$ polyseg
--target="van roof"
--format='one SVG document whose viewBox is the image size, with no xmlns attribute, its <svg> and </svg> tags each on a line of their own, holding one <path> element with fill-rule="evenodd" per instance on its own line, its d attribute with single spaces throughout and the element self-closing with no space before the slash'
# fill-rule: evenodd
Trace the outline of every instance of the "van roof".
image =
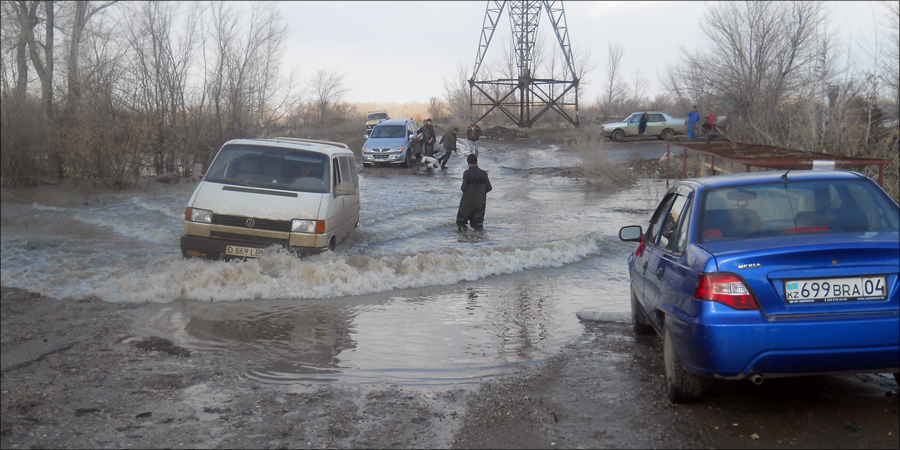
<svg viewBox="0 0 900 450">
<path fill-rule="evenodd" d="M 353 155 L 353 153 L 346 144 L 337 142 L 320 140 L 307 139 L 288 137 L 280 137 L 268 139 L 232 139 L 225 144 L 246 144 L 263 145 L 292 148 L 315 151 L 326 153 L 330 156 L 340 154 L 348 154 Z"/>
</svg>

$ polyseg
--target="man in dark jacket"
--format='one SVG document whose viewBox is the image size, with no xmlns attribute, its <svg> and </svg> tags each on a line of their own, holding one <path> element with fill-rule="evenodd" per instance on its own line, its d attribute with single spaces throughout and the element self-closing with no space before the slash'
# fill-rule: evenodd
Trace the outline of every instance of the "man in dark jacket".
<svg viewBox="0 0 900 450">
<path fill-rule="evenodd" d="M 480 139 L 482 132 L 481 128 L 472 120 L 467 130 L 467 138 L 472 144 L 472 151 L 476 156 L 478 153 L 478 140 Z"/>
<path fill-rule="evenodd" d="M 441 169 L 447 169 L 446 164 L 449 160 L 452 152 L 457 152 L 457 138 L 458 128 L 455 127 L 443 135 L 440 142 L 444 149 L 444 153 L 439 160 L 441 165 Z"/>
<path fill-rule="evenodd" d="M 647 126 L 648 119 L 648 115 L 645 111 L 640 118 L 638 130 L 638 134 L 642 135 L 645 134 Z"/>
<path fill-rule="evenodd" d="M 434 156 L 434 147 L 436 136 L 434 129 L 432 125 L 432 120 L 430 118 L 426 119 L 426 120 L 424 125 L 420 128 L 419 132 L 421 132 L 422 137 L 422 141 L 424 145 L 425 156 L 432 157 Z"/>
<path fill-rule="evenodd" d="M 471 153 L 467 159 L 469 167 L 464 173 L 461 188 L 463 194 L 461 198 L 456 221 L 460 232 L 465 232 L 467 229 L 467 222 L 471 223 L 472 227 L 477 231 L 482 231 L 486 204 L 486 194 L 492 190 L 492 187 L 488 177 L 488 173 L 477 166 L 477 155 Z"/>
</svg>

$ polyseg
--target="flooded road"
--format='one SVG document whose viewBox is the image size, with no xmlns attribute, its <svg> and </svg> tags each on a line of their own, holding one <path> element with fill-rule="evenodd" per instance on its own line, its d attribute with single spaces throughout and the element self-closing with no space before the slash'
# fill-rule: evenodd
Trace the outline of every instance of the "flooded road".
<svg viewBox="0 0 900 450">
<path fill-rule="evenodd" d="M 377 167 L 360 172 L 361 224 L 352 238 L 332 253 L 301 259 L 275 249 L 257 260 L 222 262 L 181 259 L 179 245 L 184 207 L 196 184 L 152 185 L 118 193 L 96 191 L 60 192 L 59 188 L 45 187 L 4 192 L 2 206 L 2 283 L 70 302 L 88 296 L 109 302 L 152 303 L 135 328 L 202 351 L 231 353 L 247 362 L 246 377 L 261 382 L 305 386 L 325 381 L 344 384 L 377 383 L 438 386 L 473 383 L 513 371 L 518 366 L 544 361 L 584 330 L 575 314 L 582 311 L 622 315 L 629 311 L 626 260 L 633 246 L 617 240 L 619 227 L 645 221 L 665 191 L 665 180 L 643 180 L 634 187 L 616 192 L 596 192 L 565 178 L 530 170 L 578 165 L 579 157 L 553 145 L 483 141 L 479 165 L 489 172 L 494 189 L 488 196 L 484 232 L 459 234 L 454 223 L 464 159 L 454 154 L 446 171 Z M 665 152 L 664 142 L 624 143 L 617 155 L 624 168 L 634 156 L 657 158 Z"/>
</svg>

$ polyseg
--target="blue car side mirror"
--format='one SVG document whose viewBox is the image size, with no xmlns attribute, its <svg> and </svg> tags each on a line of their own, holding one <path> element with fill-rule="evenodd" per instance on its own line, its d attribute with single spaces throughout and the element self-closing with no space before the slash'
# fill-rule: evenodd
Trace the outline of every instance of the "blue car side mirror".
<svg viewBox="0 0 900 450">
<path fill-rule="evenodd" d="M 619 232 L 619 236 L 620 240 L 628 242 L 640 242 L 643 234 L 641 226 L 635 226 L 628 226 L 621 228 Z"/>
</svg>

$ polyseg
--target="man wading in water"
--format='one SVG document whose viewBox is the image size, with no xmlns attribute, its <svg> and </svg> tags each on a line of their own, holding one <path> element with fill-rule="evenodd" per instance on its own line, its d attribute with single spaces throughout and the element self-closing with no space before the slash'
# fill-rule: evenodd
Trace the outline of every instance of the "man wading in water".
<svg viewBox="0 0 900 450">
<path fill-rule="evenodd" d="M 477 166 L 477 155 L 471 153 L 467 158 L 469 168 L 464 172 L 461 188 L 463 194 L 461 198 L 456 221 L 460 232 L 464 232 L 468 229 L 466 223 L 470 222 L 472 227 L 477 231 L 482 230 L 484 218 L 486 202 L 486 194 L 492 190 L 492 187 L 488 177 L 488 173 Z"/>
</svg>

